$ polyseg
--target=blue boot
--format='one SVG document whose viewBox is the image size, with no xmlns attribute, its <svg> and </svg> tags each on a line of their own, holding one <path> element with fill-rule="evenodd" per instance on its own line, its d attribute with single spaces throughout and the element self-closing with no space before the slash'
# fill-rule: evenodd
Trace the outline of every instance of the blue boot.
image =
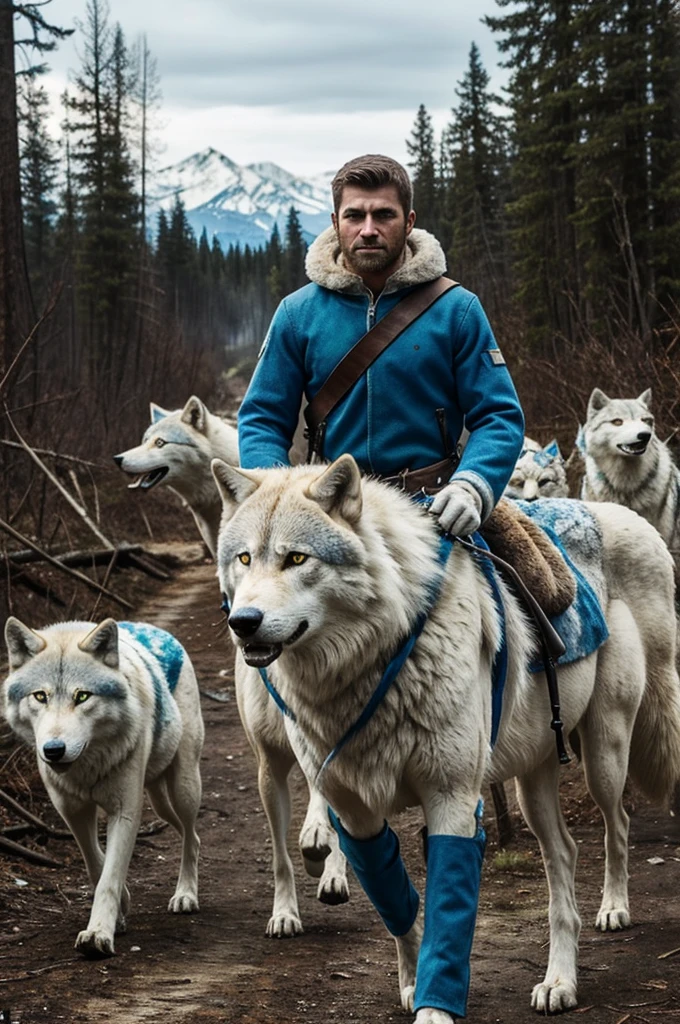
<svg viewBox="0 0 680 1024">
<path fill-rule="evenodd" d="M 411 882 L 401 857 L 398 838 L 386 822 L 380 833 L 368 839 L 356 839 L 346 831 L 329 806 L 329 818 L 338 835 L 340 847 L 354 871 L 366 894 L 377 910 L 388 931 L 395 937 L 404 936 L 413 926 L 418 912 L 419 896 Z"/>
<path fill-rule="evenodd" d="M 470 975 L 470 958 L 478 903 L 481 871 L 486 839 L 480 820 L 481 813 L 478 809 L 478 832 L 473 838 L 445 835 L 430 835 L 427 840 L 427 871 L 424 933 L 418 960 L 414 1009 L 428 1007 L 443 1010 L 455 1017 L 465 1017 Z"/>
</svg>

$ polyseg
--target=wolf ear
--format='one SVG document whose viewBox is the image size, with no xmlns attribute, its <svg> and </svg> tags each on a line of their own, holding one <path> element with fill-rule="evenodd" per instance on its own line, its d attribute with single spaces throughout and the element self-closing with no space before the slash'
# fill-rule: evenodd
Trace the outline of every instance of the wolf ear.
<svg viewBox="0 0 680 1024">
<path fill-rule="evenodd" d="M 554 458 L 562 459 L 562 456 L 557 439 L 553 439 L 549 444 L 545 446 L 543 450 L 545 453 L 547 455 Z"/>
<path fill-rule="evenodd" d="M 345 453 L 336 460 L 308 487 L 307 496 L 318 503 L 325 512 L 330 514 L 335 512 L 352 525 L 356 524 L 361 516 L 362 504 L 361 473 L 357 464 L 351 455 Z"/>
<path fill-rule="evenodd" d="M 603 391 L 598 388 L 594 388 L 590 396 L 588 406 L 588 415 L 589 415 L 602 409 L 605 405 L 609 403 L 610 399 Z"/>
<path fill-rule="evenodd" d="M 111 668 L 118 668 L 119 664 L 118 641 L 118 628 L 116 622 L 109 617 L 89 632 L 85 638 L 78 643 L 78 648 L 85 653 L 90 654 Z"/>
<path fill-rule="evenodd" d="M 261 481 L 251 475 L 246 471 L 233 466 L 219 459 L 213 459 L 211 463 L 211 470 L 223 503 L 223 508 L 233 514 L 235 507 L 239 505 L 257 490 Z"/>
<path fill-rule="evenodd" d="M 15 617 L 11 616 L 7 619 L 5 626 L 5 637 L 9 658 L 9 664 L 12 671 L 17 669 L 32 657 L 40 653 L 47 646 L 47 641 L 37 633 L 32 630 Z"/>
<path fill-rule="evenodd" d="M 181 417 L 181 421 L 187 423 L 195 429 L 202 433 L 206 433 L 207 419 L 207 409 L 201 400 L 193 394 L 186 403 L 182 411 Z"/>
<path fill-rule="evenodd" d="M 158 422 L 162 419 L 168 416 L 170 412 L 150 401 L 150 416 L 152 425 Z"/>
<path fill-rule="evenodd" d="M 648 388 L 639 396 L 637 400 L 641 403 L 651 412 L 652 393 L 652 389 Z"/>
</svg>

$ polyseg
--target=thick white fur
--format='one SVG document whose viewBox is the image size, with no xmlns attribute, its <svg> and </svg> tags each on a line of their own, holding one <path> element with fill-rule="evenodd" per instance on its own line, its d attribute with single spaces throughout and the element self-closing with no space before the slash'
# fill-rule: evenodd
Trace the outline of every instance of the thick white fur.
<svg viewBox="0 0 680 1024">
<path fill-rule="evenodd" d="M 155 706 L 153 678 L 145 660 L 129 643 L 119 643 L 116 623 L 109 619 L 98 625 L 78 621 L 55 625 L 36 632 L 11 617 L 5 625 L 11 672 L 4 685 L 5 713 L 10 726 L 36 750 L 39 771 L 51 800 L 75 836 L 95 894 L 88 924 L 76 939 L 76 948 L 87 955 L 114 955 L 114 933 L 124 931 L 129 898 L 125 882 L 141 817 L 145 786 L 156 813 L 174 827 L 182 837 L 182 855 L 177 887 L 167 909 L 180 914 L 198 910 L 198 858 L 200 842 L 195 828 L 201 795 L 199 764 L 204 734 L 196 676 L 188 656 L 184 659 L 174 695 L 167 694 L 163 727 L 154 730 Z M 80 705 L 74 702 L 76 692 L 94 690 L 113 681 L 125 697 L 94 693 Z M 50 740 L 61 740 L 67 748 L 62 759 L 51 764 L 43 754 L 43 745 Z M 97 834 L 98 807 L 108 816 L 106 849 L 103 853 Z M 9 698 L 11 684 L 18 684 L 22 695 Z"/>
<path fill-rule="evenodd" d="M 490 754 L 490 667 L 500 638 L 496 611 L 485 577 L 465 550 L 453 548 L 439 598 L 412 655 L 371 720 L 321 773 L 323 760 L 365 706 L 389 658 L 423 606 L 428 585 L 436 572 L 436 528 L 430 518 L 394 488 L 361 477 L 350 455 L 328 466 L 246 472 L 217 463 L 213 467 L 225 505 L 218 549 L 218 574 L 236 615 L 246 607 L 263 613 L 257 632 L 246 640 L 237 638 L 237 672 L 241 680 L 256 674 L 244 661 L 281 645 L 281 655 L 267 668 L 271 679 L 298 719 L 286 722 L 290 741 L 310 783 L 320 788 L 351 834 L 364 838 L 378 833 L 384 819 L 406 805 L 421 803 L 430 832 L 472 836 L 481 783 L 516 778 L 522 810 L 541 847 L 550 890 L 550 950 L 546 975 L 533 989 L 532 1004 L 539 1012 L 558 1012 L 576 1006 L 579 920 L 574 889 L 576 846 L 567 831 L 558 801 L 558 765 L 545 680 L 526 671 L 533 644 L 532 632 L 514 596 L 503 586 L 510 662 L 499 739 Z M 672 561 L 656 530 L 633 512 L 615 504 L 594 504 L 590 509 L 601 525 L 609 641 L 596 653 L 559 671 L 562 713 L 567 735 L 578 727 L 588 785 L 606 824 L 604 893 L 596 924 L 602 930 L 626 927 L 630 921 L 627 888 L 627 816 L 621 801 L 627 768 L 651 797 L 666 800 L 680 774 L 680 690 L 675 665 Z M 412 1008 L 420 925 L 397 942 L 402 1005 Z M 416 1024 L 450 1024 L 450 1017 L 438 1009 L 420 1009 Z"/>
<path fill-rule="evenodd" d="M 677 559 L 680 555 L 680 471 L 673 461 L 669 450 L 656 434 L 651 409 L 652 392 L 648 389 L 635 399 L 611 399 L 596 387 L 590 396 L 586 420 L 582 433 L 582 444 L 585 461 L 585 472 L 581 495 L 584 500 L 617 502 L 635 510 L 656 527 Z M 628 454 L 620 448 L 638 442 L 640 438 L 649 438 L 641 454 Z"/>
<path fill-rule="evenodd" d="M 237 434 L 234 427 L 209 411 L 201 400 L 193 395 L 181 410 L 169 412 L 151 402 L 152 425 L 147 429 L 142 444 L 114 457 L 121 469 L 135 476 L 146 474 L 162 466 L 169 470 L 160 483 L 171 485 L 190 506 L 204 541 L 215 558 L 222 502 L 210 468 L 212 460 L 217 458 L 232 464 L 238 464 Z M 272 915 L 267 924 L 267 934 L 273 937 L 290 937 L 302 932 L 292 861 L 287 850 L 287 837 L 291 816 L 291 801 L 288 778 L 295 761 L 280 714 L 258 678 L 236 675 L 236 695 L 241 721 L 257 760 L 259 794 L 270 826 L 275 887 Z M 322 902 L 334 904 L 347 901 L 349 897 L 345 858 L 340 852 L 335 832 L 329 827 L 325 800 L 311 787 L 307 813 L 298 839 L 306 872 L 319 880 L 317 895 Z"/>
</svg>

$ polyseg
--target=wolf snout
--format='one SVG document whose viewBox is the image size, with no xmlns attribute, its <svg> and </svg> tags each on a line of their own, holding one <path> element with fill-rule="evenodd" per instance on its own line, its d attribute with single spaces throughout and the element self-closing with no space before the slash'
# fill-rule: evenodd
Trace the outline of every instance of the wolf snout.
<svg viewBox="0 0 680 1024">
<path fill-rule="evenodd" d="M 122 468 L 124 458 L 124 454 L 119 454 L 112 457 L 115 464 L 120 468 Z"/>
<path fill-rule="evenodd" d="M 55 762 L 61 760 L 66 752 L 66 746 L 64 742 L 59 740 L 54 739 L 46 741 L 43 745 L 43 753 L 46 760 L 51 762 Z"/>
<path fill-rule="evenodd" d="M 228 620 L 228 624 L 237 636 L 243 639 L 253 636 L 259 628 L 264 618 L 264 614 L 260 609 L 251 606 L 239 609 L 231 614 Z"/>
</svg>

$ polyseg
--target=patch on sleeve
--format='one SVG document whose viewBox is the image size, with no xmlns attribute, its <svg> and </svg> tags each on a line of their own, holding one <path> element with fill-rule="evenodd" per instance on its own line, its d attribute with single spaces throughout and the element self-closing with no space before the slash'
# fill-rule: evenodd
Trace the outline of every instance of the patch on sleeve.
<svg viewBox="0 0 680 1024">
<path fill-rule="evenodd" d="M 499 348 L 495 348 L 487 350 L 487 354 L 489 357 L 493 365 L 498 366 L 502 366 L 506 364 L 503 354 Z"/>
</svg>

